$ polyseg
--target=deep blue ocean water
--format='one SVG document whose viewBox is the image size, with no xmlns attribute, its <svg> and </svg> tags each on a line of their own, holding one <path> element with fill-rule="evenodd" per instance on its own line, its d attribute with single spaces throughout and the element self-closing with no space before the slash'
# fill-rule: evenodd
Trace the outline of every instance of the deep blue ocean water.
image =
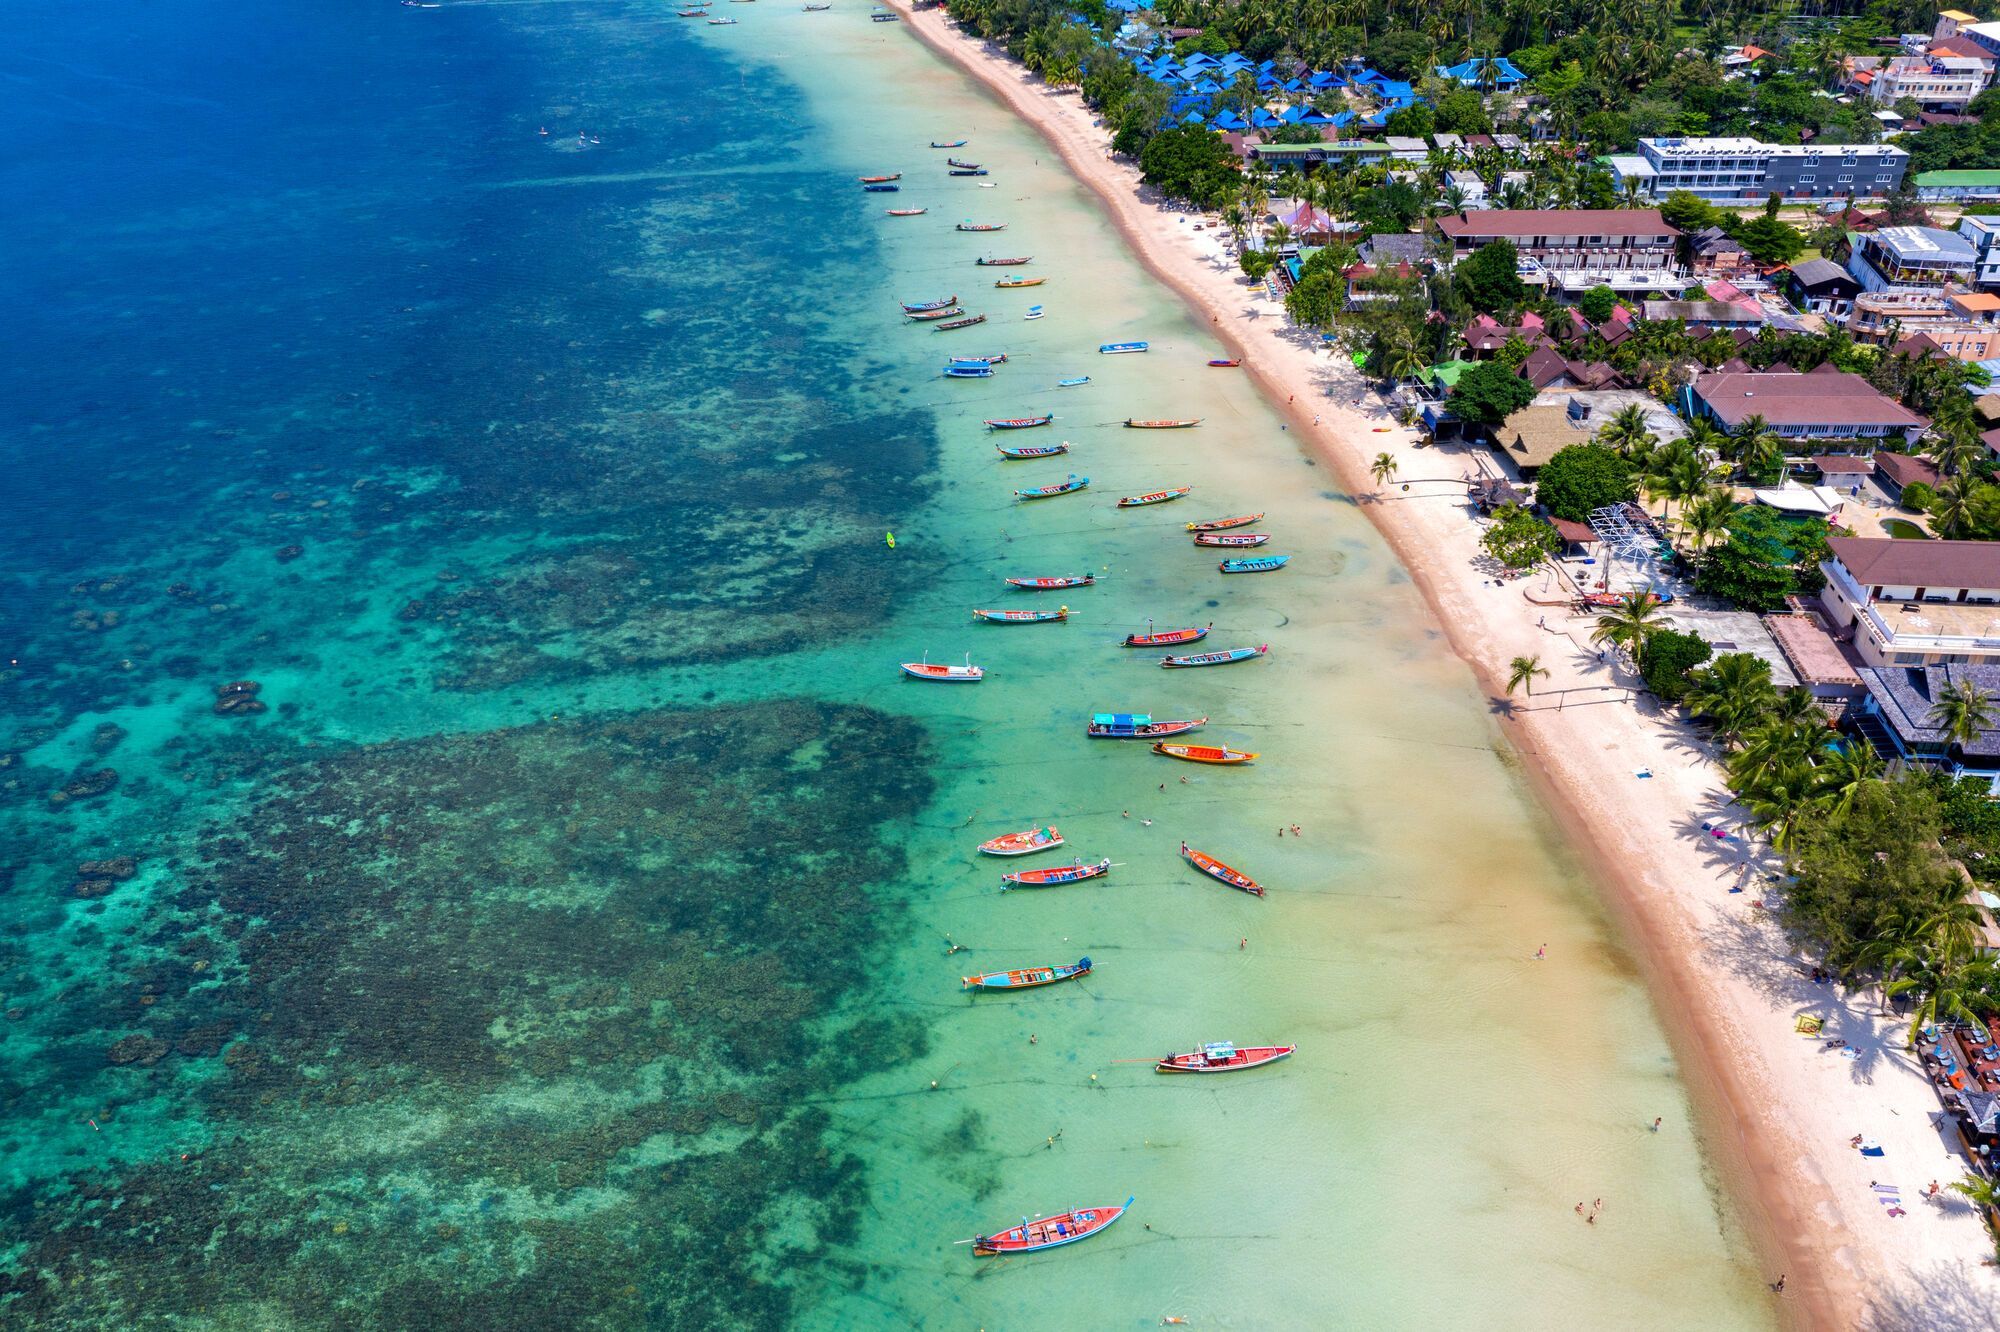
<svg viewBox="0 0 2000 1332">
<path fill-rule="evenodd" d="M 867 355 L 799 295 L 871 281 L 869 239 L 780 221 L 808 216 L 829 187 L 789 90 L 704 52 L 660 6 L 595 3 L 434 10 L 316 0 L 280 7 L 112 2 L 20 14 L 0 66 L 13 112 L 0 170 L 0 518 L 0 1322 L 48 1327 L 163 1327 L 176 1318 L 311 1327 L 774 1326 L 808 1306 L 869 1193 L 865 1167 L 829 1141 L 812 1098 L 921 1049 L 925 1031 L 909 1018 L 815 1026 L 854 981 L 819 972 L 827 955 L 864 961 L 898 923 L 894 904 L 859 893 L 902 872 L 888 828 L 925 802 L 924 734 L 902 718 L 800 698 L 715 706 L 675 675 L 838 642 L 899 592 L 853 537 L 921 504 L 934 447 L 929 416 L 874 401 Z M 866 759 L 888 747 L 912 757 L 889 772 Z"/>
</svg>

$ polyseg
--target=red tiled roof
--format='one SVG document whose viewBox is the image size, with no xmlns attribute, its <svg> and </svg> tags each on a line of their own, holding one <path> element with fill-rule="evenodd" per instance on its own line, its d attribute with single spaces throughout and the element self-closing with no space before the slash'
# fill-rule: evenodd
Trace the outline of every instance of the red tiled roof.
<svg viewBox="0 0 2000 1332">
<path fill-rule="evenodd" d="M 1929 422 L 1876 390 L 1859 376 L 1847 374 L 1801 376 L 1788 368 L 1763 372 L 1717 372 L 1699 376 L 1692 389 L 1730 430 L 1752 415 L 1760 415 L 1773 426 L 1824 426 L 1830 428 L 1884 426 L 1899 429 L 1919 428 Z"/>
<path fill-rule="evenodd" d="M 1440 217 L 1436 225 L 1449 238 L 1509 238 L 1543 236 L 1672 237 L 1679 234 L 1656 209 L 1625 209 L 1621 210 L 1484 210 Z"/>
<path fill-rule="evenodd" d="M 1890 452 L 1879 452 L 1873 455 L 1876 469 L 1883 473 L 1885 477 L 1900 488 L 1918 482 L 1935 487 L 1941 478 L 1936 468 L 1925 460 L 1909 455 Z"/>
<path fill-rule="evenodd" d="M 1810 460 L 1822 474 L 1869 474 L 1874 470 L 1874 460 L 1868 457 L 1849 455 L 1815 455 Z"/>
<path fill-rule="evenodd" d="M 1861 585 L 1975 588 L 2000 588 L 2000 542 L 1834 537 L 1828 543 L 1830 552 Z"/>
</svg>

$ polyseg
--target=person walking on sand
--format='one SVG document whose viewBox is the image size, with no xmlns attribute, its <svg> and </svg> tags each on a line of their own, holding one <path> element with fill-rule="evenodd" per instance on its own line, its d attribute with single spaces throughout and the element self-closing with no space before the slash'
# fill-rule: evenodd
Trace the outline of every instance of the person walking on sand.
<svg viewBox="0 0 2000 1332">
<path fill-rule="evenodd" d="M 1782 1273 L 1773 1285 L 1772 1288 L 1775 1293 L 1783 1293 L 1786 1285 L 1786 1275 Z"/>
<path fill-rule="evenodd" d="M 1660 1130 L 1662 1122 L 1662 1117 L 1656 1117 L 1651 1126 L 1651 1131 L 1656 1133 Z"/>
<path fill-rule="evenodd" d="M 1537 952 L 1534 956 L 1534 960 L 1545 960 L 1545 956 L 1546 944 L 1539 946 Z"/>
</svg>

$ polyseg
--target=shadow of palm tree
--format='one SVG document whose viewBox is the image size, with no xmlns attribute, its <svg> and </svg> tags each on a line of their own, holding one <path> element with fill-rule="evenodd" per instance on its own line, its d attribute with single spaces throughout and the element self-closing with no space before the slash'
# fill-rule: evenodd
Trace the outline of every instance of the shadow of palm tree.
<svg viewBox="0 0 2000 1332">
<path fill-rule="evenodd" d="M 1917 1328 L 1935 1332 L 2000 1332 L 2000 1306 L 1993 1300 L 1990 1280 L 1963 1266 L 1941 1265 L 1922 1272 L 1911 1271 L 1894 1288 L 1871 1291 L 1856 1325 L 1867 1332 L 1914 1332 Z"/>
</svg>

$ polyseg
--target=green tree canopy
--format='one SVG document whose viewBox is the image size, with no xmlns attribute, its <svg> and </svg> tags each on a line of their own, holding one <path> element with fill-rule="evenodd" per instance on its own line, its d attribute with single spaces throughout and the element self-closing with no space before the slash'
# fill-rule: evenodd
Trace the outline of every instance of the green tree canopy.
<svg viewBox="0 0 2000 1332">
<path fill-rule="evenodd" d="M 1555 554 L 1561 547 L 1560 538 L 1551 525 L 1517 505 L 1506 505 L 1499 510 L 1480 541 L 1484 549 L 1508 568 L 1518 570 L 1527 569 Z"/>
<path fill-rule="evenodd" d="M 1461 374 L 1450 396 L 1448 405 L 1453 414 L 1460 419 L 1490 426 L 1498 425 L 1510 414 L 1531 402 L 1536 394 L 1533 386 L 1500 360 L 1476 363 Z"/>
<path fill-rule="evenodd" d="M 1512 242 L 1503 239 L 1488 243 L 1455 264 L 1451 271 L 1452 289 L 1473 308 L 1484 313 L 1498 315 L 1512 312 L 1525 301 L 1528 292 L 1517 271 L 1519 254 Z"/>
<path fill-rule="evenodd" d="M 1345 301 L 1345 284 L 1342 278 L 1327 272 L 1319 272 L 1306 277 L 1287 294 L 1285 303 L 1288 314 L 1299 324 L 1322 328 L 1331 324 Z"/>
<path fill-rule="evenodd" d="M 1689 672 L 1709 660 L 1712 654 L 1711 646 L 1696 634 L 1664 629 L 1654 631 L 1642 641 L 1638 655 L 1638 666 L 1648 688 L 1665 701 L 1676 702 L 1685 697 L 1691 688 Z"/>
<path fill-rule="evenodd" d="M 1578 311 L 1593 324 L 1602 324 L 1612 316 L 1617 304 L 1617 295 L 1610 286 L 1599 285 L 1586 290 L 1578 300 Z"/>
<path fill-rule="evenodd" d="M 1205 204 L 1236 184 L 1240 176 L 1234 159 L 1222 137 L 1201 126 L 1179 126 L 1158 132 L 1146 143 L 1139 159 L 1144 179 L 1170 196 Z"/>
<path fill-rule="evenodd" d="M 1634 499 L 1639 491 L 1637 470 L 1614 450 L 1596 443 L 1571 445 L 1558 451 L 1537 473 L 1537 499 L 1556 516 L 1573 521 L 1587 521 L 1592 510 Z"/>
</svg>

